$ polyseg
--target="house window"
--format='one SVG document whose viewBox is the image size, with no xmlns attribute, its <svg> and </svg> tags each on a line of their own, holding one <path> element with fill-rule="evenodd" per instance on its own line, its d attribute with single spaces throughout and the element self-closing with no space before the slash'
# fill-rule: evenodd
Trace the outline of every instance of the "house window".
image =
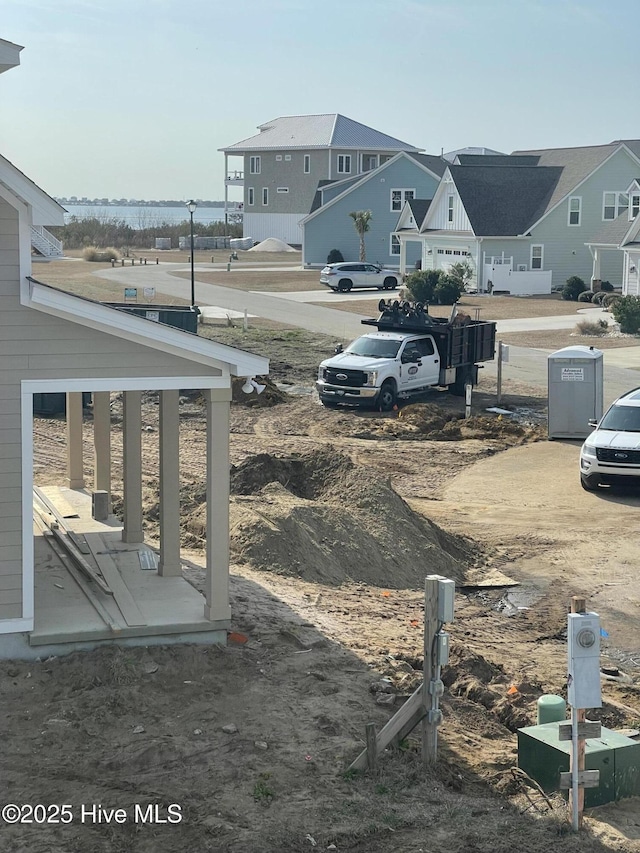
<svg viewBox="0 0 640 853">
<path fill-rule="evenodd" d="M 635 219 L 640 211 L 640 195 L 632 195 L 630 199 L 630 219 Z"/>
<path fill-rule="evenodd" d="M 337 170 L 339 174 L 347 174 L 351 172 L 351 155 L 338 155 L 338 166 Z"/>
<path fill-rule="evenodd" d="M 310 155 L 304 155 L 304 163 L 303 170 L 305 174 L 309 174 L 311 170 L 310 167 Z"/>
<path fill-rule="evenodd" d="M 362 155 L 362 171 L 365 172 L 370 171 L 378 167 L 378 155 Z"/>
<path fill-rule="evenodd" d="M 568 226 L 580 226 L 581 222 L 581 211 L 582 197 L 571 197 L 569 200 Z"/>
<path fill-rule="evenodd" d="M 282 161 L 282 155 L 276 155 L 275 159 L 277 160 L 275 161 Z"/>
<path fill-rule="evenodd" d="M 415 198 L 415 190 L 411 189 L 392 189 L 390 192 L 391 202 L 391 206 L 390 208 L 391 212 L 397 212 L 401 211 L 406 201 Z"/>
<path fill-rule="evenodd" d="M 400 255 L 400 242 L 397 236 L 391 233 L 390 248 L 390 255 Z"/>
<path fill-rule="evenodd" d="M 449 194 L 448 199 L 448 217 L 447 219 L 448 223 L 453 223 L 454 219 L 454 196 Z"/>
<path fill-rule="evenodd" d="M 290 192 L 288 187 L 278 187 L 276 192 L 281 194 Z"/>
<path fill-rule="evenodd" d="M 530 266 L 531 270 L 543 270 L 543 245 L 531 245 Z"/>
<path fill-rule="evenodd" d="M 255 201 L 255 195 L 254 188 L 249 186 L 248 191 L 248 205 L 254 205 Z"/>
<path fill-rule="evenodd" d="M 262 191 L 262 205 L 267 207 L 268 203 L 268 194 L 269 196 L 268 188 L 263 188 Z"/>
<path fill-rule="evenodd" d="M 603 193 L 603 220 L 614 220 L 629 207 L 629 198 L 627 193 L 608 191 Z"/>
<path fill-rule="evenodd" d="M 289 155 L 285 155 L 285 161 L 291 161 L 292 157 L 290 154 Z"/>
<path fill-rule="evenodd" d="M 261 156 L 250 156 L 249 169 L 250 174 L 261 174 Z"/>
</svg>

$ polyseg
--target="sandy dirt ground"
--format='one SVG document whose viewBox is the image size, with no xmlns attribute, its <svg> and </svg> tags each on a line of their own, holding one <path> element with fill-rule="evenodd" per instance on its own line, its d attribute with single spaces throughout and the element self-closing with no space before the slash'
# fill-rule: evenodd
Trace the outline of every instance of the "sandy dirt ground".
<svg viewBox="0 0 640 853">
<path fill-rule="evenodd" d="M 287 396 L 271 384 L 262 397 L 236 395 L 231 417 L 232 633 L 227 647 L 110 648 L 43 662 L 0 662 L 2 772 L 7 802 L 70 803 L 75 817 L 71 825 L 1 827 L 1 849 L 27 853 L 181 853 L 186 850 L 243 853 L 331 850 L 365 853 L 437 851 L 640 851 L 640 800 L 629 800 L 589 812 L 581 838 L 570 835 L 562 798 L 542 799 L 516 775 L 516 728 L 535 722 L 535 702 L 542 692 L 566 694 L 566 612 L 572 594 L 585 594 L 605 626 L 604 661 L 628 676 L 624 681 L 604 681 L 604 707 L 589 714 L 611 728 L 634 727 L 640 722 L 640 582 L 636 574 L 639 494 L 583 493 L 577 480 L 577 443 L 545 441 L 545 400 L 539 389 L 506 383 L 504 402 L 514 416 L 490 414 L 495 388 L 482 384 L 474 396 L 474 417 L 461 421 L 461 400 L 439 392 L 389 415 L 323 409 L 312 395 Z M 457 579 L 458 590 L 437 767 L 423 768 L 417 732 L 384 755 L 376 773 L 353 774 L 346 768 L 364 746 L 365 724 L 381 726 L 421 682 L 423 576 L 434 571 Z M 198 398 L 181 399 L 181 474 L 185 575 L 198 588 L 203 578 L 201 543 L 205 427 Z M 63 420 L 36 418 L 34 429 L 36 482 L 61 482 L 65 456 Z M 157 537 L 157 400 L 149 394 L 142 410 L 147 540 Z M 306 338 L 284 336 L 274 375 L 309 387 L 309 371 L 318 356 Z M 121 490 L 121 401 L 114 396 L 112 408 L 115 508 Z M 124 824 L 81 822 L 81 804 L 126 809 Z M 170 804 L 180 805 L 181 823 L 143 823 L 147 805 L 158 805 L 164 819 Z M 91 459 L 91 412 L 85 419 L 85 459 Z M 296 345 L 301 366 L 290 369 Z"/>
</svg>

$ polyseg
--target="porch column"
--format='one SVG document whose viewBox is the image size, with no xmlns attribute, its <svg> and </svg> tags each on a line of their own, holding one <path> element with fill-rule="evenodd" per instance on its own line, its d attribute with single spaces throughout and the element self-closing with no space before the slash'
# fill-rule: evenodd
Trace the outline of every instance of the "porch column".
<svg viewBox="0 0 640 853">
<path fill-rule="evenodd" d="M 142 473 L 141 450 L 141 391 L 126 391 L 123 395 L 123 482 L 124 504 L 124 523 L 121 541 L 139 543 L 144 541 L 142 522 Z"/>
<path fill-rule="evenodd" d="M 179 390 L 160 391 L 159 422 L 159 490 L 160 510 L 159 514 L 160 526 L 160 557 L 158 573 L 163 576 L 181 576 L 180 546 L 179 437 Z"/>
<path fill-rule="evenodd" d="M 229 430 L 230 390 L 205 390 L 205 402 L 207 427 L 206 438 L 206 542 L 205 617 L 213 621 L 230 619 L 229 590 Z"/>
<path fill-rule="evenodd" d="M 600 250 L 596 247 L 592 248 L 593 260 L 593 269 L 591 281 L 591 290 L 595 292 L 601 290 L 601 283 Z"/>
<path fill-rule="evenodd" d="M 108 495 L 109 512 L 111 510 L 111 466 L 110 425 L 110 392 L 106 391 L 93 393 L 94 431 L 94 489 L 106 491 Z"/>
<path fill-rule="evenodd" d="M 83 464 L 83 423 L 82 392 L 66 392 L 66 432 L 67 454 L 67 484 L 70 489 L 83 489 L 85 486 Z"/>
<path fill-rule="evenodd" d="M 400 245 L 400 272 L 403 276 L 406 271 L 406 241 L 401 238 L 399 239 Z"/>
</svg>

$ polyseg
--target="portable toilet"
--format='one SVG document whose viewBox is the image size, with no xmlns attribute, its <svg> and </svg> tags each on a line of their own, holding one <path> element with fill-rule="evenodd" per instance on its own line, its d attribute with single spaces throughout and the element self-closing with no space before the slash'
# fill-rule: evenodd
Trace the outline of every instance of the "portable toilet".
<svg viewBox="0 0 640 853">
<path fill-rule="evenodd" d="M 588 423 L 590 419 L 600 419 L 603 413 L 603 352 L 592 347 L 582 346 L 572 346 L 557 351 L 548 355 L 548 436 L 550 440 L 558 438 L 585 439 L 591 432 Z"/>
</svg>

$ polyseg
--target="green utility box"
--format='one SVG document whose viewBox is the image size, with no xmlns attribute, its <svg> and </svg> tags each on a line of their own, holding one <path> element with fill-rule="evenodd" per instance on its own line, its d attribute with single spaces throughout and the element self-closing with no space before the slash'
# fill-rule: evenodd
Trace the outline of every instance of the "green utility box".
<svg viewBox="0 0 640 853">
<path fill-rule="evenodd" d="M 598 788 L 585 788 L 585 807 L 594 807 L 622 798 L 640 795 L 640 743 L 603 727 L 600 738 L 586 739 L 585 770 L 600 770 L 600 783 Z M 551 723 L 518 729 L 518 765 L 547 792 L 559 791 L 560 772 L 569 771 L 571 741 L 559 741 L 559 722 Z"/>
</svg>

